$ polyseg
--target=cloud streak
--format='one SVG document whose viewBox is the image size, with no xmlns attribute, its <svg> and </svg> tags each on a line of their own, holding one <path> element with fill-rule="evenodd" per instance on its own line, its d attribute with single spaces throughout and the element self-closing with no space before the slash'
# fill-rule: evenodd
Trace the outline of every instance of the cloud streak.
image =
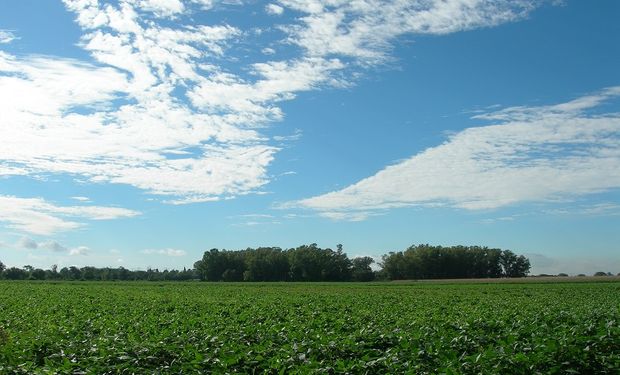
<svg viewBox="0 0 620 375">
<path fill-rule="evenodd" d="M 247 45 L 251 32 L 232 25 L 196 25 L 191 14 L 213 8 L 216 2 L 208 0 L 122 0 L 117 3 L 88 0 L 64 0 L 65 7 L 75 14 L 77 24 L 85 31 L 79 45 L 93 57 L 89 62 L 56 57 L 28 55 L 19 57 L 0 51 L 0 139 L 5 140 L 0 150 L 0 175 L 44 176 L 48 174 L 61 174 L 96 183 L 125 184 L 165 198 L 164 202 L 179 204 L 211 201 L 256 192 L 269 182 L 268 169 L 280 148 L 260 133 L 260 129 L 284 116 L 279 103 L 294 99 L 297 93 L 332 86 L 349 86 L 359 68 L 385 62 L 392 42 L 402 34 L 443 34 L 479 27 L 485 27 L 522 18 L 534 7 L 529 1 L 398 1 L 386 3 L 372 0 L 358 1 L 302 1 L 286 0 L 267 5 L 266 11 L 279 16 L 289 11 L 296 16 L 284 22 L 282 17 L 273 17 L 280 22 L 269 39 L 257 44 L 258 57 L 241 61 L 237 70 L 227 66 L 238 47 Z M 274 45 L 299 47 L 280 57 Z M 75 227 L 73 222 L 50 222 L 50 228 Z"/>
<path fill-rule="evenodd" d="M 16 247 L 19 248 L 29 250 L 46 250 L 51 251 L 55 253 L 64 254 L 71 256 L 86 256 L 91 254 L 91 249 L 86 246 L 80 246 L 69 248 L 53 240 L 49 240 L 38 242 L 33 239 L 29 237 L 24 236 L 16 243 Z"/>
<path fill-rule="evenodd" d="M 133 217 L 139 215 L 139 212 L 123 208 L 99 206 L 60 206 L 52 204 L 40 198 L 23 198 L 0 195 L 0 222 L 5 222 L 7 227 L 24 232 L 41 235 L 49 235 L 59 232 L 78 228 L 86 225 L 81 221 L 75 219 L 100 220 L 107 220 Z"/>
<path fill-rule="evenodd" d="M 620 187 L 620 115 L 616 113 L 600 113 L 597 109 L 607 101 L 618 100 L 620 87 L 612 87 L 595 94 L 557 105 L 534 107 L 513 107 L 490 113 L 477 115 L 475 119 L 494 121 L 492 125 L 468 128 L 452 136 L 443 144 L 426 150 L 341 190 L 331 192 L 284 205 L 290 207 L 301 207 L 316 210 L 322 215 L 336 219 L 362 219 L 369 214 L 387 209 L 419 205 L 440 205 L 470 210 L 493 209 L 524 202 L 546 202 L 606 191 Z"/>
<path fill-rule="evenodd" d="M 6 30 L 1 30 L 0 28 L 0 44 L 6 44 L 10 43 L 15 40 L 18 39 L 13 32 Z"/>
<path fill-rule="evenodd" d="M 150 255 L 160 255 L 174 257 L 178 257 L 185 256 L 187 253 L 183 250 L 168 248 L 164 249 L 146 249 L 142 251 L 143 254 Z"/>
</svg>

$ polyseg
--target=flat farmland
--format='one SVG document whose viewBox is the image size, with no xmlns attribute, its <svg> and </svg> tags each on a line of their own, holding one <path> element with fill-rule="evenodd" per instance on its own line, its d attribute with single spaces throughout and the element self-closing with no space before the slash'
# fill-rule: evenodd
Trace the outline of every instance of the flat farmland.
<svg viewBox="0 0 620 375">
<path fill-rule="evenodd" d="M 617 374 L 620 370 L 620 282 L 611 279 L 607 282 L 447 283 L 234 283 L 0 282 L 0 374 L 147 374 L 250 373 L 260 374 L 321 373 L 382 374 L 387 373 L 444 374 Z"/>
</svg>

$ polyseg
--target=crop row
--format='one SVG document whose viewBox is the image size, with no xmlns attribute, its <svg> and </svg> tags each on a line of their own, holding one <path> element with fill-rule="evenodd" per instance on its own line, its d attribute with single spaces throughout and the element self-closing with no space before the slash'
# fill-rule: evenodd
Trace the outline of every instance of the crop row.
<svg viewBox="0 0 620 375">
<path fill-rule="evenodd" d="M 491 373 L 514 374 L 553 373 L 617 373 L 620 368 L 620 287 L 619 283 L 545 284 L 464 284 L 460 285 L 376 284 L 230 284 L 185 283 L 181 284 L 11 283 L 0 283 L 0 373 L 54 374 L 211 373 L 396 373 Z"/>
</svg>

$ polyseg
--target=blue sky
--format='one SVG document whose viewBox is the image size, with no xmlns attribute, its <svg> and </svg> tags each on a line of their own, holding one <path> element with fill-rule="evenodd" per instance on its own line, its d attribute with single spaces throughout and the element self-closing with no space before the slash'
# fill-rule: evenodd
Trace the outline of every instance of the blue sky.
<svg viewBox="0 0 620 375">
<path fill-rule="evenodd" d="M 479 245 L 509 249 L 530 256 L 534 273 L 620 271 L 620 27 L 617 21 L 620 5 L 617 1 L 394 1 L 286 0 L 269 2 L 205 0 L 71 0 L 61 1 L 7 0 L 0 5 L 0 261 L 8 265 L 40 267 L 78 265 L 173 268 L 189 267 L 210 247 L 233 249 L 262 246 L 290 247 L 315 242 L 326 248 L 342 243 L 349 256 L 379 255 L 418 243 Z"/>
</svg>

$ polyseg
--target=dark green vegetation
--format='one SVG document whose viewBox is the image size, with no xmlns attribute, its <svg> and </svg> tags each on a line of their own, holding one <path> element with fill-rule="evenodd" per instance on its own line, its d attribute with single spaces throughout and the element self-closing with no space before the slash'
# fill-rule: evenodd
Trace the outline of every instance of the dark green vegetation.
<svg viewBox="0 0 620 375">
<path fill-rule="evenodd" d="M 517 256 L 512 251 L 473 246 L 469 247 L 461 246 L 447 247 L 424 245 L 412 246 L 403 252 L 392 252 L 383 256 L 380 271 L 372 271 L 371 266 L 375 261 L 370 257 L 359 257 L 351 259 L 345 254 L 341 245 L 337 245 L 337 250 L 319 248 L 315 243 L 285 250 L 277 247 L 264 247 L 232 251 L 213 249 L 205 252 L 201 260 L 196 262 L 193 269 L 184 271 L 150 269 L 143 271 L 131 271 L 124 268 L 66 267 L 59 270 L 54 265 L 50 270 L 36 269 L 28 265 L 23 268 L 14 267 L 4 270 L 4 266 L 0 261 L 0 278 L 12 280 L 65 280 L 106 281 L 113 280 L 184 281 L 196 279 L 208 281 L 361 281 L 417 279 L 525 277 L 529 272 L 530 266 L 529 260 L 523 256 Z"/>
<path fill-rule="evenodd" d="M 434 279 L 467 278 L 523 277 L 528 274 L 531 266 L 529 260 L 522 255 L 518 256 L 509 250 L 492 249 L 484 247 L 469 247 L 461 246 L 447 247 L 424 245 L 410 246 L 405 252 L 393 252 L 383 257 L 383 270 L 389 279 L 393 280 L 410 279 Z"/>
<path fill-rule="evenodd" d="M 336 250 L 319 248 L 316 244 L 312 244 L 286 250 L 273 247 L 266 247 L 254 249 L 250 248 L 244 250 L 232 251 L 213 249 L 204 253 L 203 258 L 194 264 L 194 268 L 197 272 L 201 280 L 212 281 L 372 281 L 375 276 L 370 266 L 375 261 L 370 257 L 360 257 L 352 260 L 343 252 L 342 245 L 338 245 Z"/>
<path fill-rule="evenodd" d="M 370 374 L 399 373 L 426 374 L 536 374 L 617 374 L 620 370 L 620 282 L 580 283 L 453 283 L 312 283 L 89 283 L 9 282 L 0 282 L 0 373 L 46 374 L 217 373 L 337 373 Z"/>
<path fill-rule="evenodd" d="M 194 265 L 201 279 L 211 281 L 370 281 L 377 277 L 393 280 L 406 279 L 473 278 L 524 277 L 529 273 L 530 265 L 529 260 L 523 256 L 518 256 L 509 250 L 491 249 L 484 247 L 469 247 L 461 246 L 447 247 L 424 245 L 412 246 L 403 252 L 391 253 L 383 256 L 383 270 L 377 276 L 371 271 L 372 258 L 366 257 L 350 260 L 338 244 L 337 250 L 318 248 L 315 243 L 286 250 L 278 248 L 262 248 L 237 251 L 221 251 L 215 249 L 205 252 L 203 258 Z"/>
<path fill-rule="evenodd" d="M 87 266 L 79 268 L 75 266 L 65 267 L 59 270 L 54 264 L 50 269 L 44 270 L 27 265 L 22 268 L 16 267 L 6 268 L 0 275 L 0 279 L 13 280 L 27 280 L 74 281 L 78 280 L 85 281 L 187 281 L 197 279 L 198 276 L 194 269 L 174 270 L 165 270 L 161 271 L 157 269 L 137 270 L 129 270 L 123 267 L 113 268 L 108 267 L 100 268 L 91 266 Z M 0 262 L 0 271 L 2 267 Z"/>
</svg>

